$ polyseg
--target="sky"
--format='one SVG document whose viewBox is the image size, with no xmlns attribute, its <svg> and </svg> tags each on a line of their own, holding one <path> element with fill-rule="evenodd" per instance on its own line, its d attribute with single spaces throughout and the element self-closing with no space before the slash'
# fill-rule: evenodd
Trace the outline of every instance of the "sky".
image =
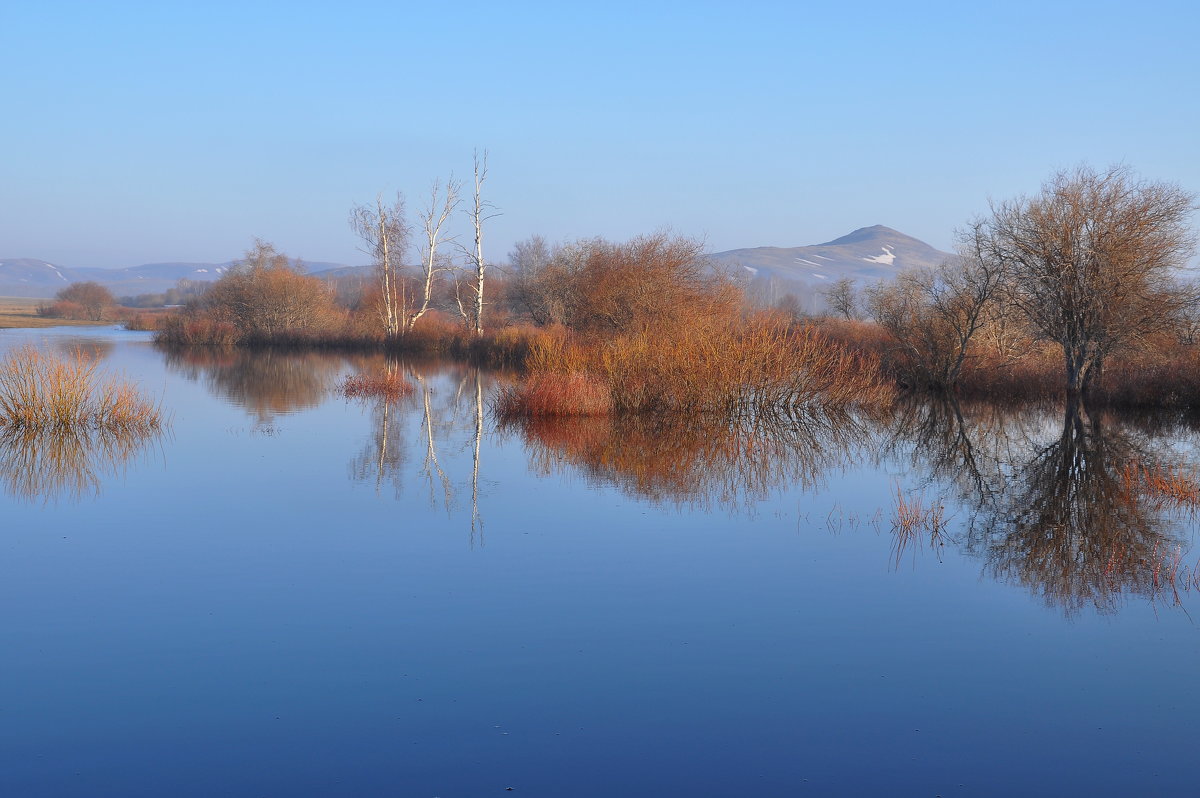
<svg viewBox="0 0 1200 798">
<path fill-rule="evenodd" d="M 346 220 L 353 205 L 402 192 L 413 216 L 436 180 L 470 177 L 473 152 L 487 149 L 490 169 L 483 196 L 501 211 L 485 228 L 485 255 L 502 260 L 514 243 L 536 233 L 554 242 L 596 236 L 619 240 L 662 229 L 701 239 L 709 250 L 818 244 L 867 225 L 884 224 L 948 250 L 956 229 L 988 209 L 988 202 L 1033 193 L 1057 169 L 1124 163 L 1143 176 L 1200 191 L 1200 63 L 1195 54 L 1200 12 L 1192 2 L 820 3 L 565 3 L 239 2 L 71 3 L 0 2 L 0 258 L 38 258 L 69 267 L 120 267 L 164 261 L 221 262 L 239 257 L 257 237 L 309 262 L 367 263 Z"/>
</svg>

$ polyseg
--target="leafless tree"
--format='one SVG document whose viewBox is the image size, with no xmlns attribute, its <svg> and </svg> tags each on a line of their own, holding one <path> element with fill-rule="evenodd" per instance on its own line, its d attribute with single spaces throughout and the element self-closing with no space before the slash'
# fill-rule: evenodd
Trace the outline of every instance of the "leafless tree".
<svg viewBox="0 0 1200 798">
<path fill-rule="evenodd" d="M 421 212 L 420 221 L 423 237 L 422 245 L 420 298 L 419 302 L 414 298 L 405 318 L 405 330 L 411 330 L 418 320 L 428 311 L 433 297 L 435 276 L 446 269 L 439 258 L 438 249 L 442 244 L 453 242 L 453 237 L 446 235 L 444 229 L 446 222 L 460 203 L 459 192 L 462 185 L 451 176 L 443 188 L 439 181 L 433 184 L 428 204 Z"/>
<path fill-rule="evenodd" d="M 987 320 L 986 309 L 994 302 L 1003 275 L 996 265 L 965 252 L 961 257 L 933 269 L 915 270 L 901 274 L 895 281 L 874 286 L 868 291 L 868 303 L 877 322 L 890 333 L 892 339 L 903 355 L 902 360 L 913 372 L 910 376 L 930 387 L 945 389 L 955 384 L 969 355 L 972 339 Z"/>
<path fill-rule="evenodd" d="M 403 197 L 398 194 L 394 202 L 385 206 L 381 195 L 377 196 L 374 208 L 363 205 L 353 207 L 349 221 L 354 231 L 364 243 L 363 251 L 374 259 L 380 294 L 380 312 L 386 336 L 393 337 L 399 334 L 402 324 L 406 322 L 402 306 L 405 298 L 400 271 L 409 242 L 410 228 L 406 221 Z"/>
<path fill-rule="evenodd" d="M 1196 197 L 1173 183 L 1143 181 L 1122 165 L 1102 172 L 1083 166 L 1053 175 L 1036 195 L 992 205 L 990 216 L 974 226 L 974 248 L 981 258 L 1005 272 L 1009 296 L 1041 336 L 1062 346 L 1068 399 L 1077 404 L 1097 381 L 1106 358 L 1117 350 L 1139 348 L 1149 335 L 1177 324 L 1180 315 L 1196 303 L 1195 291 L 1181 286 L 1177 277 L 1197 242 L 1188 225 Z"/>
<path fill-rule="evenodd" d="M 484 258 L 482 247 L 484 222 L 498 215 L 493 204 L 483 199 L 482 192 L 488 173 L 488 153 L 485 149 L 481 155 L 477 150 L 474 155 L 473 203 L 467 212 L 472 224 L 474 235 L 473 248 L 467 252 L 473 273 L 473 280 L 469 285 L 471 310 L 462 303 L 461 295 L 457 295 L 459 309 L 465 320 L 473 324 L 476 335 L 481 335 L 483 331 L 483 319 L 485 280 L 487 265 Z"/>
<path fill-rule="evenodd" d="M 837 280 L 821 291 L 830 312 L 835 315 L 849 320 L 858 317 L 859 300 L 854 280 L 849 277 L 844 277 Z"/>
</svg>

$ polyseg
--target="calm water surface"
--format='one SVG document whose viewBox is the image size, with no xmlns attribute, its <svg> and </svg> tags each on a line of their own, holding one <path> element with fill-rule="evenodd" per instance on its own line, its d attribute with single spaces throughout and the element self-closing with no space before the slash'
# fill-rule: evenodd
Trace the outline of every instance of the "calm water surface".
<svg viewBox="0 0 1200 798">
<path fill-rule="evenodd" d="M 498 429 L 485 409 L 496 378 L 456 364 L 408 364 L 415 396 L 390 404 L 347 402 L 335 390 L 343 375 L 382 368 L 382 360 L 295 354 L 163 354 L 139 333 L 71 330 L 0 332 L 0 350 L 30 340 L 52 350 L 90 349 L 160 399 L 173 418 L 170 432 L 153 440 L 0 441 L 3 536 L 0 540 L 0 796 L 827 796 L 1194 795 L 1200 707 L 1200 595 L 1181 567 L 1195 562 L 1193 514 L 1140 487 L 1132 463 L 1167 473 L 1191 473 L 1196 432 L 1163 419 L 1067 418 L 1061 411 L 911 406 L 884 417 L 760 421 L 752 426 L 583 421 Z M 943 530 L 895 528 L 898 504 L 945 515 Z"/>
</svg>

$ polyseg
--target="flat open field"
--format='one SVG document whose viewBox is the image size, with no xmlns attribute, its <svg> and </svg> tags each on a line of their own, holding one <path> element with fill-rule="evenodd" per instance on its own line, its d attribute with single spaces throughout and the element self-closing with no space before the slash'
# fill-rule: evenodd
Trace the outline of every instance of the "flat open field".
<svg viewBox="0 0 1200 798">
<path fill-rule="evenodd" d="M 111 325 L 112 321 L 99 322 L 70 320 L 53 318 L 45 318 L 37 315 L 37 309 L 42 303 L 49 304 L 53 300 L 17 297 L 0 297 L 0 328 L 37 328 L 55 326 L 86 326 Z"/>
</svg>

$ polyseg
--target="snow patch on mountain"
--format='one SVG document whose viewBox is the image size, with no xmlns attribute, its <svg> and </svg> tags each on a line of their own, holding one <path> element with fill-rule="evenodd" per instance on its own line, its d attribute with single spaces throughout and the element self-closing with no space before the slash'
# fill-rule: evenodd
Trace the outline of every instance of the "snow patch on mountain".
<svg viewBox="0 0 1200 798">
<path fill-rule="evenodd" d="M 881 248 L 884 254 L 871 257 L 862 257 L 865 261 L 889 265 L 893 265 L 895 260 L 895 255 L 890 246 L 885 245 Z"/>
</svg>

